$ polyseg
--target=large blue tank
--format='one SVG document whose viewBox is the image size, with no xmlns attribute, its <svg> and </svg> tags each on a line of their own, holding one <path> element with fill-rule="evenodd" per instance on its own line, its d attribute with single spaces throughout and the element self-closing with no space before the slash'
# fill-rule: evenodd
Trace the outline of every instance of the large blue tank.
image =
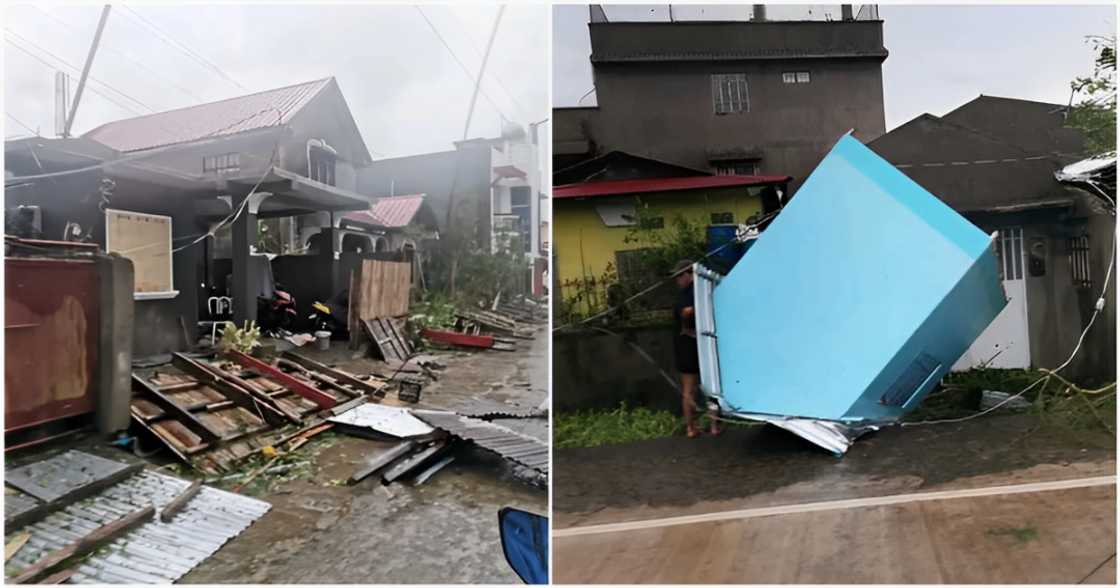
<svg viewBox="0 0 1120 588">
<path fill-rule="evenodd" d="M 819 425 L 833 431 L 892 422 L 914 408 L 1006 305 L 990 237 L 848 134 L 836 144 L 781 213 L 726 276 L 713 279 L 711 272 L 698 271 L 697 299 L 703 388 L 727 413 L 774 422 L 811 439 L 802 429 Z M 841 454 L 848 445 L 820 443 Z"/>
</svg>

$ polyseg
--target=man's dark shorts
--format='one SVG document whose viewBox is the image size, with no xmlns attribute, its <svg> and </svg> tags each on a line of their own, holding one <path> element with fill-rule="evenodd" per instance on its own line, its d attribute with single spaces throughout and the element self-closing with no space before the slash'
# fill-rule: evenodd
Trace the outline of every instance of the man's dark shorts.
<svg viewBox="0 0 1120 588">
<path fill-rule="evenodd" d="M 675 336 L 674 347 L 677 371 L 682 374 L 699 374 L 699 368 L 698 347 L 696 338 L 681 334 Z"/>
</svg>

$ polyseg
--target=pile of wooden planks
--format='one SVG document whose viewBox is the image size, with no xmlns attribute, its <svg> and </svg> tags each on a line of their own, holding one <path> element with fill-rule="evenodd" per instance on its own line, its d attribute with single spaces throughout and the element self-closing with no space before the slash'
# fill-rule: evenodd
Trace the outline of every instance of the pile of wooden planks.
<svg viewBox="0 0 1120 588">
<path fill-rule="evenodd" d="M 134 423 L 153 434 L 181 459 L 201 471 L 212 474 L 229 471 L 240 460 L 282 440 L 294 430 L 313 425 L 336 411 L 381 398 L 386 384 L 381 380 L 367 381 L 291 352 L 285 353 L 272 364 L 234 351 L 227 361 L 212 362 L 174 353 L 172 364 L 173 370 L 160 371 L 146 378 L 134 373 L 131 409 Z"/>
</svg>

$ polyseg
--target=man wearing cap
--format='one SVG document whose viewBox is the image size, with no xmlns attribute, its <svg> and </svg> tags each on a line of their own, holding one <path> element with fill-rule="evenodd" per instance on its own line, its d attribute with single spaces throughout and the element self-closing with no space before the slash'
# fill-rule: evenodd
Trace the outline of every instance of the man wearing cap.
<svg viewBox="0 0 1120 588">
<path fill-rule="evenodd" d="M 695 324 L 692 261 L 682 260 L 675 265 L 672 274 L 680 291 L 674 309 L 675 330 L 674 345 L 676 366 L 681 378 L 682 406 L 688 437 L 693 438 L 701 435 L 694 423 L 699 375 L 699 363 Z M 710 423 L 710 434 L 718 435 L 720 431 L 715 412 L 709 411 Z"/>
</svg>

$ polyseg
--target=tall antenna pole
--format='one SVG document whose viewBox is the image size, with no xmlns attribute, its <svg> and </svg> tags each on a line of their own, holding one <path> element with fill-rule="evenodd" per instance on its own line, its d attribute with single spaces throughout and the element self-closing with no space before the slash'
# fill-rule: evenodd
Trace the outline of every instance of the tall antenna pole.
<svg viewBox="0 0 1120 588">
<path fill-rule="evenodd" d="M 99 45 L 100 39 L 108 18 L 111 6 L 107 3 L 103 8 L 97 28 L 86 60 L 81 75 L 64 129 L 62 135 L 64 137 L 69 137 L 76 113 L 92 63 Z"/>
</svg>

